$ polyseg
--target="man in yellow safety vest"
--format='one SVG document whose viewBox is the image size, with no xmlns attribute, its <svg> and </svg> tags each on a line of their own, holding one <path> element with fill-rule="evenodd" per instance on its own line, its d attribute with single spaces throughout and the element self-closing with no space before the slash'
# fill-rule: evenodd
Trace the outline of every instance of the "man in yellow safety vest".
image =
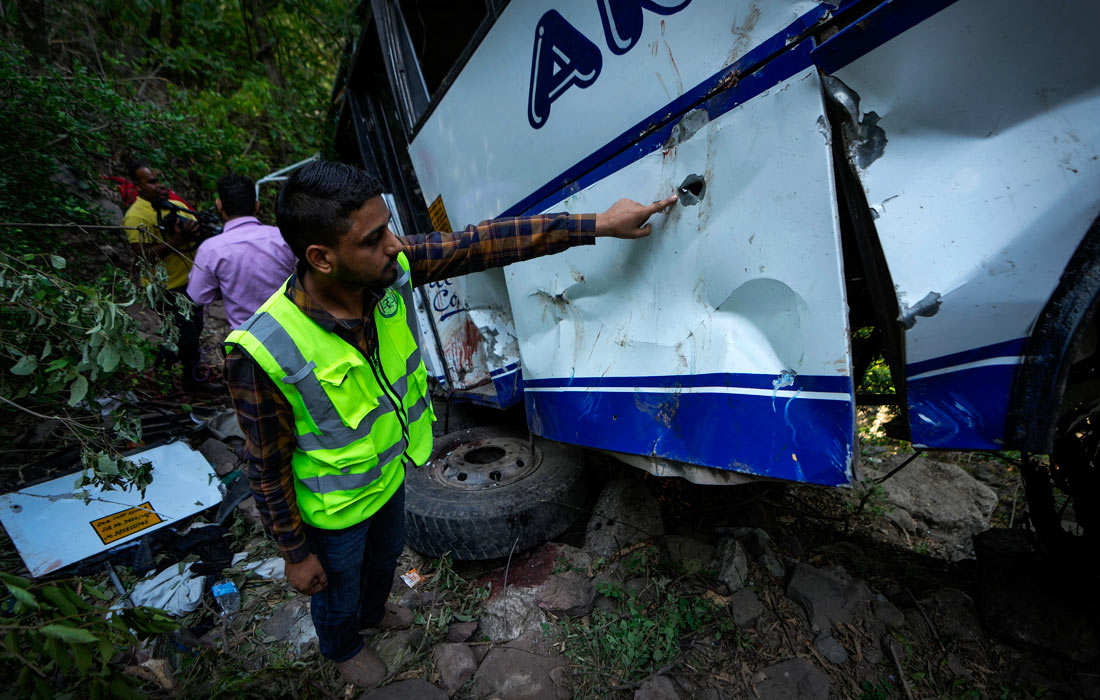
<svg viewBox="0 0 1100 700">
<path fill-rule="evenodd" d="M 317 161 L 294 173 L 280 193 L 276 208 L 279 229 L 299 261 L 297 272 L 246 321 L 227 336 L 225 375 L 246 441 L 247 472 L 261 519 L 283 554 L 288 582 L 301 593 L 311 595 L 311 612 L 323 655 L 337 663 L 346 681 L 364 687 L 381 682 L 387 671 L 376 653 L 363 645 L 360 629 L 411 623 L 411 612 L 388 603 L 397 558 L 404 546 L 404 471 L 423 465 L 431 454 L 433 413 L 412 298 L 412 287 L 592 243 L 596 237 L 642 238 L 650 233 L 649 217 L 674 203 L 674 196 L 647 206 L 623 199 L 601 214 L 554 214 L 487 221 L 455 233 L 436 232 L 397 238 L 388 227 L 390 217 L 378 180 L 349 165 Z"/>
</svg>

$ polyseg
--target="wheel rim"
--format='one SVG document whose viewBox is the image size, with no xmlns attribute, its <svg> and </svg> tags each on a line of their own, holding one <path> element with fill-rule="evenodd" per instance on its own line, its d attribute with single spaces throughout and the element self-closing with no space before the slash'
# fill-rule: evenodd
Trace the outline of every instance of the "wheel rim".
<svg viewBox="0 0 1100 700">
<path fill-rule="evenodd" d="M 508 437 L 496 437 L 467 443 L 454 448 L 442 459 L 432 461 L 429 466 L 429 475 L 440 484 L 457 490 L 472 491 L 493 489 L 519 481 L 536 471 L 543 457 L 540 448 L 521 439 Z"/>
</svg>

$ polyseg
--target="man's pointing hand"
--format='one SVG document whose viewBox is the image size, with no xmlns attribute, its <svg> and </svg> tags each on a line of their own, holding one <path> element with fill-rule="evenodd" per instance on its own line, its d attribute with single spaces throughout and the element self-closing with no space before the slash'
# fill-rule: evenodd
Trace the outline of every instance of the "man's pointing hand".
<svg viewBox="0 0 1100 700">
<path fill-rule="evenodd" d="M 620 199 L 606 211 L 596 215 L 596 236 L 606 236 L 627 239 L 634 239 L 646 237 L 651 233 L 651 224 L 645 223 L 652 215 L 665 210 L 676 201 L 678 197 L 674 195 L 649 205 L 644 205 L 629 199 Z"/>
</svg>

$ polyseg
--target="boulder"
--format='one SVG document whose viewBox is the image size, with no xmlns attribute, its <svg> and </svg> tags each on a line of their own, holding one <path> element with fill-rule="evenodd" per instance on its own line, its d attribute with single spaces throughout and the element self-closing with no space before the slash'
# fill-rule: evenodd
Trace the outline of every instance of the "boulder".
<svg viewBox="0 0 1100 700">
<path fill-rule="evenodd" d="M 917 526 L 927 530 L 930 537 L 941 542 L 967 544 L 972 536 L 988 527 L 990 518 L 998 500 L 996 492 L 987 485 L 976 479 L 959 466 L 937 461 L 921 456 L 882 484 L 887 503 L 895 508 L 906 511 Z M 891 461 L 883 462 L 881 472 L 869 466 L 867 472 L 870 477 L 880 476 L 891 469 L 906 456 L 900 455 Z M 909 520 L 899 515 L 892 519 L 902 528 L 910 532 Z"/>
<path fill-rule="evenodd" d="M 547 619 L 545 614 L 536 601 L 535 588 L 509 587 L 501 594 L 487 601 L 478 623 L 483 634 L 496 643 L 512 641 L 530 632 L 541 632 L 542 625 Z"/>
<path fill-rule="evenodd" d="M 739 628 L 751 626 L 761 614 L 766 610 L 753 590 L 749 588 L 742 588 L 734 593 L 729 600 L 730 613 L 734 622 Z"/>
<path fill-rule="evenodd" d="M 477 628 L 477 623 L 473 621 L 467 622 L 456 622 L 449 625 L 446 641 L 451 643 L 466 642 L 472 637 Z"/>
<path fill-rule="evenodd" d="M 537 605 L 544 610 L 568 616 L 580 616 L 588 613 L 592 608 L 596 594 L 595 588 L 587 577 L 574 571 L 567 571 L 552 576 L 535 591 Z"/>
<path fill-rule="evenodd" d="M 621 479 L 607 483 L 594 508 L 594 514 L 589 521 L 584 542 L 584 549 L 597 557 L 608 557 L 631 545 L 664 534 L 664 527 L 659 505 L 643 482 L 633 479 Z"/>
<path fill-rule="evenodd" d="M 453 695 L 472 678 L 477 668 L 477 664 L 473 653 L 469 646 L 459 643 L 444 643 L 435 648 L 433 655 L 436 670 L 440 675 L 441 682 L 448 695 Z"/>
<path fill-rule="evenodd" d="M 850 622 L 867 604 L 872 596 L 865 583 L 851 577 L 840 567 L 821 569 L 801 563 L 794 566 L 786 595 L 803 607 L 814 631 L 821 632 L 830 630 L 834 624 Z"/>
<path fill-rule="evenodd" d="M 675 683 L 668 676 L 658 675 L 646 679 L 635 692 L 634 696 L 634 700 L 681 700 L 681 695 Z"/>
<path fill-rule="evenodd" d="M 748 558 L 744 549 L 738 541 L 731 537 L 721 539 L 716 549 L 716 556 L 718 563 L 718 578 L 727 585 L 731 592 L 741 589 L 747 581 L 749 572 Z"/>
<path fill-rule="evenodd" d="M 827 676 L 814 665 L 805 659 L 797 658 L 778 663 L 768 667 L 757 673 L 750 682 L 758 700 L 825 700 L 830 692 Z"/>
<path fill-rule="evenodd" d="M 389 673 L 396 673 L 404 663 L 413 657 L 417 652 L 424 640 L 424 634 L 422 628 L 411 628 L 413 629 L 390 631 L 379 637 L 374 646 L 376 651 L 385 664 Z"/>
<path fill-rule="evenodd" d="M 848 661 L 848 655 L 845 649 L 831 634 L 825 633 L 820 633 L 814 641 L 815 648 L 821 656 L 831 663 L 838 665 L 842 665 Z"/>
<path fill-rule="evenodd" d="M 566 660 L 548 644 L 543 643 L 538 633 L 529 633 L 522 638 L 490 650 L 483 660 L 474 676 L 472 696 L 480 698 L 498 698 L 502 700 L 565 700 L 573 695 L 564 678 Z"/>
</svg>

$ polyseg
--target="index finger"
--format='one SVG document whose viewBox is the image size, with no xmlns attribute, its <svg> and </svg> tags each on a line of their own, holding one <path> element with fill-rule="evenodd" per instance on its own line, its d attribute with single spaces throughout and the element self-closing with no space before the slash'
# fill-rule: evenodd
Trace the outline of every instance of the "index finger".
<svg viewBox="0 0 1100 700">
<path fill-rule="evenodd" d="M 666 209 L 678 200 L 677 195 L 673 195 L 665 199 L 653 202 L 647 209 L 649 214 L 656 213 Z"/>
</svg>

